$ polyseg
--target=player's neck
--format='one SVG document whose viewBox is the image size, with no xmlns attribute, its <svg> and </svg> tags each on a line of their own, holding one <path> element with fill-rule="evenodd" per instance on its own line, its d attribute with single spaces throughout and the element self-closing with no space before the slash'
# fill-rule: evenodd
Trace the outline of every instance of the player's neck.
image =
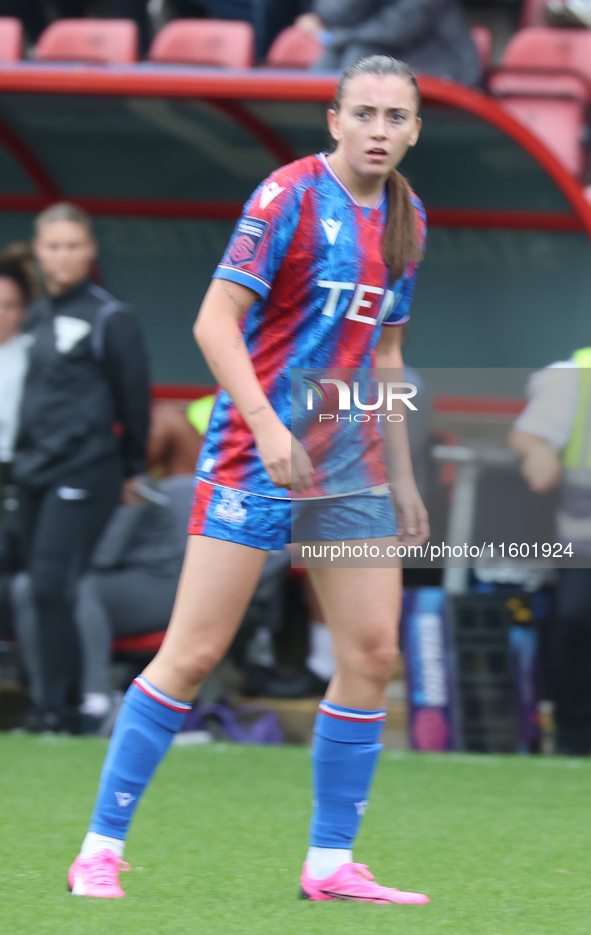
<svg viewBox="0 0 591 935">
<path fill-rule="evenodd" d="M 381 177 L 373 178 L 365 178 L 355 173 L 339 153 L 333 153 L 326 156 L 331 168 L 358 204 L 364 207 L 373 207 L 382 194 L 386 179 Z"/>
</svg>

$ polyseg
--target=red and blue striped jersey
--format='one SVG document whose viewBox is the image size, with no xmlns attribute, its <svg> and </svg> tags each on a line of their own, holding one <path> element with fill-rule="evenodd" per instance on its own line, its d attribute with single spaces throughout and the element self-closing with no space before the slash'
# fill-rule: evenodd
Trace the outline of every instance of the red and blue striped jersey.
<svg viewBox="0 0 591 935">
<path fill-rule="evenodd" d="M 374 351 L 383 325 L 400 325 L 408 320 L 418 264 L 411 264 L 393 285 L 382 255 L 382 240 L 387 208 L 385 192 L 372 209 L 360 207 L 332 170 L 324 154 L 310 156 L 280 168 L 264 181 L 246 204 L 214 277 L 237 282 L 250 288 L 259 296 L 240 323 L 259 383 L 283 424 L 291 429 L 291 371 L 295 368 L 370 368 L 374 362 Z M 290 491 L 277 489 L 270 480 L 257 453 L 252 434 L 227 393 L 219 391 L 197 467 L 197 476 L 202 480 L 264 496 L 290 498 Z M 426 232 L 425 211 L 419 199 L 412 195 L 422 247 Z"/>
</svg>

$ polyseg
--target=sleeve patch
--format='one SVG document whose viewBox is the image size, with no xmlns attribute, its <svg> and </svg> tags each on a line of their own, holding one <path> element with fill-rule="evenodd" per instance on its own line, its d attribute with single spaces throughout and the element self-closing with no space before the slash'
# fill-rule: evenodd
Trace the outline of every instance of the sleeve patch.
<svg viewBox="0 0 591 935">
<path fill-rule="evenodd" d="M 240 266 L 252 262 L 258 253 L 263 240 L 270 226 L 267 221 L 245 215 L 239 222 L 229 247 L 228 256 L 233 266 Z"/>
</svg>

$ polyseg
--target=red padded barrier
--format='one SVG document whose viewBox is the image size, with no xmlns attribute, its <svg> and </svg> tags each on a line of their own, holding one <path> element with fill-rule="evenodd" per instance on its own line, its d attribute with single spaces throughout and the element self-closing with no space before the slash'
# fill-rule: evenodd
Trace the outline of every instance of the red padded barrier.
<svg viewBox="0 0 591 935">
<path fill-rule="evenodd" d="M 43 32 L 35 49 L 35 58 L 44 61 L 69 61 L 96 64 L 131 64 L 137 61 L 138 49 L 138 29 L 134 21 L 121 19 L 62 19 L 53 23 Z"/>
<path fill-rule="evenodd" d="M 250 68 L 254 63 L 254 31 L 250 23 L 239 21 L 209 20 L 191 20 L 174 20 L 164 26 L 153 41 L 149 54 L 150 61 L 164 63 L 239 68 Z"/>
<path fill-rule="evenodd" d="M 140 653 L 157 652 L 163 641 L 166 631 L 156 632 L 125 637 L 118 637 L 113 640 L 112 647 L 113 651 L 124 653 Z"/>
</svg>

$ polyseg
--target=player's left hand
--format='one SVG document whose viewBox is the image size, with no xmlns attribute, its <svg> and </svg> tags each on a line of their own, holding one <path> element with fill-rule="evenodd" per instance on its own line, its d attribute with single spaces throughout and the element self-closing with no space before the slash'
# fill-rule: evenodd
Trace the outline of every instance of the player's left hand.
<svg viewBox="0 0 591 935">
<path fill-rule="evenodd" d="M 400 543 L 406 545 L 420 545 L 428 539 L 430 532 L 428 514 L 417 488 L 413 477 L 405 477 L 391 482 L 390 486 L 399 524 L 399 530 L 398 534 Z"/>
</svg>

